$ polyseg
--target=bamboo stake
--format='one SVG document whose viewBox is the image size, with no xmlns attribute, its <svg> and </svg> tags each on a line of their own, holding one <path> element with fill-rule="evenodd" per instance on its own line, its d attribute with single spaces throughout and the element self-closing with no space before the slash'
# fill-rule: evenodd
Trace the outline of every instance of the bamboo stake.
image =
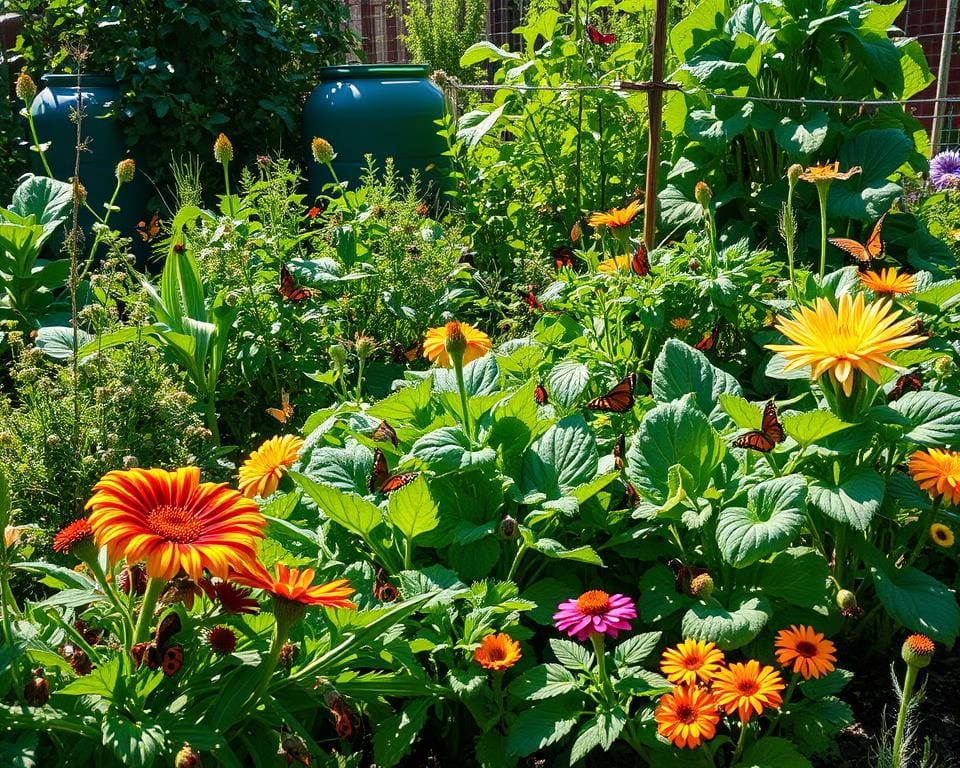
<svg viewBox="0 0 960 768">
<path fill-rule="evenodd" d="M 648 249 L 652 249 L 655 243 L 657 208 L 657 184 L 663 101 L 663 83 L 665 59 L 667 26 L 667 0 L 657 0 L 655 15 L 653 43 L 653 55 L 651 81 L 652 88 L 647 91 L 648 105 L 648 151 L 645 182 L 644 243 Z"/>
</svg>

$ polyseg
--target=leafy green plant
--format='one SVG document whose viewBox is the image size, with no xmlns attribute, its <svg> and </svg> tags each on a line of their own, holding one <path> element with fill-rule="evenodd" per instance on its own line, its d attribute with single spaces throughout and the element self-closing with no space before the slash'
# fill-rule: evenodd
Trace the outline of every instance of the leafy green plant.
<svg viewBox="0 0 960 768">
<path fill-rule="evenodd" d="M 407 3 L 403 19 L 405 32 L 401 38 L 415 63 L 427 63 L 435 70 L 440 70 L 464 83 L 477 82 L 479 70 L 474 66 L 463 67 L 460 63 L 461 56 L 472 45 L 478 42 L 484 29 L 486 17 L 486 3 L 482 0 L 433 0 L 429 3 L 419 0 Z"/>
</svg>

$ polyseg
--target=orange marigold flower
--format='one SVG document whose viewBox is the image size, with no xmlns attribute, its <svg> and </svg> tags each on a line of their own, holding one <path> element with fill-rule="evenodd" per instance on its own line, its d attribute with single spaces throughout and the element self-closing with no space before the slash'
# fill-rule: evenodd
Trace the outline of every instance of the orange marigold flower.
<svg viewBox="0 0 960 768">
<path fill-rule="evenodd" d="M 467 323 L 452 321 L 443 326 L 433 328 L 427 331 L 423 344 L 424 355 L 432 362 L 445 367 L 451 364 L 450 349 L 452 345 L 463 346 L 463 361 L 464 365 L 487 354 L 492 348 L 492 343 L 488 335 Z"/>
<path fill-rule="evenodd" d="M 761 714 L 764 708 L 779 708 L 782 703 L 781 691 L 786 687 L 782 677 L 771 665 L 761 666 L 759 661 L 751 660 L 746 663 L 734 663 L 717 671 L 712 682 L 712 689 L 718 705 L 726 710 L 727 715 L 737 712 L 742 722 L 747 723 L 754 714 Z"/>
<path fill-rule="evenodd" d="M 919 450 L 913 453 L 909 461 L 908 468 L 912 478 L 922 490 L 927 491 L 931 498 L 940 499 L 953 504 L 960 502 L 960 452 L 944 449 L 930 448 L 926 450 Z"/>
<path fill-rule="evenodd" d="M 834 670 L 836 658 L 835 654 L 836 648 L 831 641 L 824 639 L 823 633 L 815 632 L 812 627 L 791 625 L 789 629 L 780 630 L 775 640 L 776 656 L 780 664 L 798 673 L 806 680 L 828 674 Z"/>
<path fill-rule="evenodd" d="M 664 651 L 660 665 L 660 669 L 668 680 L 675 684 L 694 685 L 698 679 L 704 682 L 710 681 L 725 661 L 721 650 L 712 642 L 689 639 Z"/>
<path fill-rule="evenodd" d="M 592 227 L 606 227 L 610 229 L 615 229 L 629 225 L 637 215 L 643 208 L 643 204 L 638 200 L 634 200 L 622 209 L 614 208 L 606 212 L 598 212 L 591 214 L 588 220 L 588 224 Z"/>
<path fill-rule="evenodd" d="M 716 732 L 716 726 L 719 721 L 719 714 L 716 701 L 710 692 L 697 686 L 690 685 L 677 687 L 661 697 L 654 714 L 658 733 L 669 740 L 677 747 L 694 749 L 703 741 L 712 739 Z"/>
<path fill-rule="evenodd" d="M 204 569 L 224 579 L 231 566 L 255 560 L 256 541 L 264 536 L 266 521 L 256 504 L 224 484 L 200 483 L 200 469 L 194 466 L 169 471 L 158 469 L 115 470 L 108 473 L 94 486 L 94 494 L 87 503 L 88 519 L 98 545 L 106 545 L 109 559 L 113 564 L 124 558 L 130 563 L 145 559 L 147 576 L 169 580 L 183 570 L 193 581 L 202 578 Z"/>
<path fill-rule="evenodd" d="M 846 180 L 857 174 L 861 173 L 862 169 L 858 166 L 853 167 L 844 172 L 839 172 L 839 160 L 832 163 L 820 164 L 805 168 L 799 175 L 799 179 L 812 183 L 828 183 L 837 180 Z"/>
<path fill-rule="evenodd" d="M 506 632 L 497 634 L 490 634 L 483 638 L 479 646 L 474 653 L 474 659 L 485 669 L 496 671 L 502 671 L 516 664 L 522 656 L 519 643 L 511 638 Z"/>
<path fill-rule="evenodd" d="M 895 266 L 878 271 L 870 271 L 859 273 L 859 278 L 863 287 L 872 290 L 874 294 L 891 296 L 908 294 L 916 290 L 916 278 L 912 275 L 899 273 Z"/>
<path fill-rule="evenodd" d="M 87 518 L 80 518 L 67 525 L 56 534 L 52 545 L 55 552 L 62 554 L 66 554 L 70 552 L 71 548 L 84 541 L 93 542 L 94 533 Z"/>
<path fill-rule="evenodd" d="M 275 598 L 305 605 L 353 609 L 357 606 L 347 598 L 356 592 L 345 578 L 320 585 L 313 585 L 315 570 L 308 568 L 300 570 L 279 563 L 275 564 L 273 575 L 258 561 L 253 561 L 253 565 L 245 564 L 241 566 L 231 576 L 231 581 L 268 592 Z"/>
<path fill-rule="evenodd" d="M 239 491 L 248 498 L 260 497 L 265 498 L 275 492 L 286 469 L 295 463 L 305 442 L 300 438 L 292 435 L 283 435 L 268 439 L 244 461 L 239 471 Z"/>
</svg>

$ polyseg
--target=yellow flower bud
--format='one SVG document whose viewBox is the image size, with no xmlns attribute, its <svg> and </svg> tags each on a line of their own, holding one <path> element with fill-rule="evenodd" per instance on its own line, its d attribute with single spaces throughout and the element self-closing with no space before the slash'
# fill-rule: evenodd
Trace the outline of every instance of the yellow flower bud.
<svg viewBox="0 0 960 768">
<path fill-rule="evenodd" d="M 316 162 L 323 165 L 330 163 L 334 159 L 335 155 L 332 145 L 325 139 L 318 137 L 314 137 L 311 143 L 311 148 L 312 154 Z"/>
<path fill-rule="evenodd" d="M 231 142 L 224 133 L 220 133 L 215 141 L 213 151 L 215 161 L 221 164 L 226 164 L 233 160 L 233 148 Z"/>
<path fill-rule="evenodd" d="M 32 78 L 23 70 L 16 80 L 15 90 L 16 96 L 25 102 L 28 106 L 35 96 L 37 91 L 36 85 Z"/>
<path fill-rule="evenodd" d="M 122 183 L 126 183 L 131 182 L 134 178 L 136 170 L 135 161 L 129 157 L 118 162 L 115 171 L 116 178 Z"/>
</svg>

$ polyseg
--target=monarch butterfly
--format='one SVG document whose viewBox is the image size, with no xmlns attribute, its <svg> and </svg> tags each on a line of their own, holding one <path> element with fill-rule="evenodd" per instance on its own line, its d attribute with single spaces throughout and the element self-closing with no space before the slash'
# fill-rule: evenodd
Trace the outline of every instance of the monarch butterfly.
<svg viewBox="0 0 960 768">
<path fill-rule="evenodd" d="M 718 327 L 716 324 L 713 329 L 709 333 L 705 334 L 701 340 L 695 344 L 695 348 L 703 352 L 709 351 L 714 348 L 718 333 Z"/>
<path fill-rule="evenodd" d="M 368 489 L 373 493 L 382 493 L 387 494 L 397 490 L 414 480 L 420 474 L 416 472 L 408 472 L 391 475 L 387 463 L 386 458 L 381 449 L 377 448 L 374 454 L 373 468 L 368 481 Z"/>
<path fill-rule="evenodd" d="M 400 598 L 399 590 L 386 578 L 384 570 L 378 567 L 372 592 L 375 599 L 382 602 L 393 602 Z"/>
<path fill-rule="evenodd" d="M 909 372 L 899 377 L 887 397 L 887 403 L 893 402 L 901 398 L 906 393 L 911 392 L 920 391 L 923 381 L 922 375 L 918 372 Z"/>
<path fill-rule="evenodd" d="M 313 296 L 313 290 L 300 286 L 286 265 L 281 263 L 279 292 L 284 300 L 295 302 L 305 301 Z"/>
<path fill-rule="evenodd" d="M 606 46 L 612 45 L 617 39 L 615 34 L 606 34 L 602 33 L 595 27 L 591 24 L 587 24 L 587 29 L 591 43 Z"/>
<path fill-rule="evenodd" d="M 761 429 L 748 432 L 736 438 L 733 442 L 734 447 L 747 448 L 763 452 L 768 452 L 785 439 L 785 434 L 777 415 L 777 411 L 774 401 L 770 399 L 764 407 Z"/>
<path fill-rule="evenodd" d="M 624 466 L 625 442 L 625 435 L 621 433 L 614 447 L 613 451 L 614 465 L 616 470 L 623 470 Z"/>
<path fill-rule="evenodd" d="M 535 402 L 539 405 L 544 405 L 548 403 L 548 393 L 542 382 L 538 383 L 534 391 L 534 396 Z"/>
<path fill-rule="evenodd" d="M 586 407 L 592 410 L 617 413 L 621 413 L 631 410 L 634 404 L 634 397 L 633 392 L 636 381 L 636 374 L 630 374 L 622 380 L 608 392 L 588 402 Z"/>
<path fill-rule="evenodd" d="M 862 272 L 868 269 L 872 261 L 881 258 L 885 249 L 885 245 L 881 237 L 882 226 L 888 213 L 884 213 L 877 221 L 865 245 L 848 238 L 830 238 L 829 242 L 849 254 L 854 260 Z"/>
<path fill-rule="evenodd" d="M 625 484 L 625 497 L 631 509 L 637 506 L 640 500 L 639 494 L 634 485 L 628 481 Z"/>
<path fill-rule="evenodd" d="M 564 268 L 569 268 L 573 267 L 574 252 L 569 246 L 563 245 L 553 249 L 552 254 L 554 261 L 555 269 L 558 271 Z"/>
<path fill-rule="evenodd" d="M 525 302 L 531 309 L 536 311 L 543 310 L 543 306 L 536 297 L 535 295 L 533 286 L 531 286 L 523 298 Z"/>
<path fill-rule="evenodd" d="M 290 403 L 287 391 L 281 389 L 281 408 L 267 408 L 266 412 L 281 423 L 286 424 L 294 416 L 295 408 Z"/>
<path fill-rule="evenodd" d="M 674 571 L 675 579 L 675 588 L 677 593 L 685 594 L 689 594 L 690 586 L 691 581 L 698 576 L 709 573 L 707 569 L 697 566 L 687 566 L 680 559 L 674 558 L 666 563 Z"/>
<path fill-rule="evenodd" d="M 582 224 L 580 219 L 577 219 L 571 228 L 570 235 L 571 241 L 576 242 L 581 239 L 582 235 Z"/>
<path fill-rule="evenodd" d="M 138 233 L 144 242 L 149 242 L 158 236 L 160 232 L 160 222 L 158 213 L 154 213 L 148 222 L 144 220 L 139 221 L 136 228 Z"/>
<path fill-rule="evenodd" d="M 392 426 L 384 420 L 381 420 L 380 424 L 376 427 L 371 436 L 374 441 L 388 441 L 396 447 L 398 444 L 398 435 Z"/>
<path fill-rule="evenodd" d="M 636 251 L 631 261 L 631 270 L 636 274 L 641 277 L 647 276 L 650 271 L 650 266 L 647 247 L 642 241 Z"/>
<path fill-rule="evenodd" d="M 405 349 L 399 342 L 395 342 L 391 352 L 391 356 L 394 362 L 400 364 L 404 362 L 411 362 L 421 355 L 422 349 L 421 343 L 416 343 L 409 348 Z"/>
</svg>

